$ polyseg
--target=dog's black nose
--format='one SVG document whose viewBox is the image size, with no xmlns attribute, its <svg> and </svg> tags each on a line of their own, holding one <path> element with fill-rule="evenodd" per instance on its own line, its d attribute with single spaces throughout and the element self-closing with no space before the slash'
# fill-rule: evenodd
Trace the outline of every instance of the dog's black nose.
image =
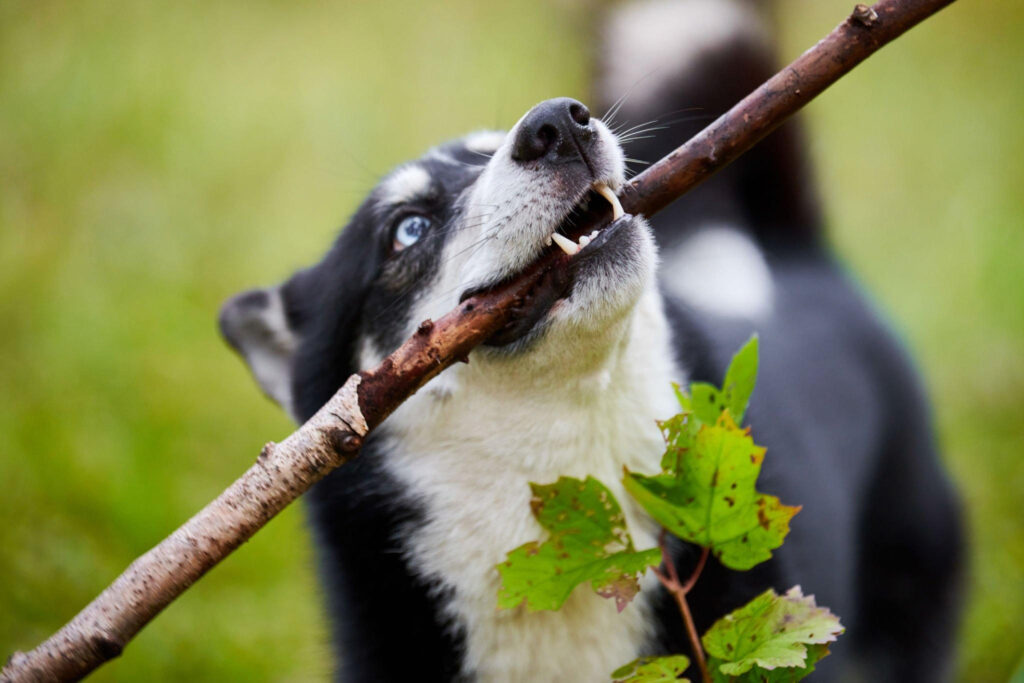
<svg viewBox="0 0 1024 683">
<path fill-rule="evenodd" d="M 535 106 L 526 116 L 521 123 L 513 144 L 511 155 L 514 160 L 524 163 L 548 156 L 552 161 L 567 161 L 581 158 L 584 148 L 590 143 L 594 134 L 589 111 L 585 105 L 573 99 L 563 97 L 545 101 Z"/>
</svg>

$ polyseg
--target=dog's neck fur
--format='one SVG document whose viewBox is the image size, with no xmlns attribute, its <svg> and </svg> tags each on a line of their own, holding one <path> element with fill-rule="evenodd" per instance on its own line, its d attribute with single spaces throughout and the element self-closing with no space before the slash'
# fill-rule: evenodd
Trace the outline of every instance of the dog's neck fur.
<svg viewBox="0 0 1024 683">
<path fill-rule="evenodd" d="M 464 669 L 486 680 L 526 680 L 527 670 L 537 677 L 539 661 L 545 674 L 536 680 L 602 680 L 612 669 L 633 657 L 650 635 L 648 605 L 641 599 L 619 616 L 613 603 L 584 590 L 575 593 L 560 614 L 496 610 L 498 575 L 494 568 L 512 548 L 544 535 L 530 513 L 528 482 L 549 483 L 563 475 L 600 478 L 621 500 L 638 548 L 655 544 L 655 528 L 629 502 L 620 484 L 623 465 L 645 472 L 655 471 L 664 447 L 656 422 L 678 411 L 669 379 L 682 380 L 670 351 L 668 327 L 657 290 L 651 285 L 634 309 L 598 340 L 573 344 L 571 330 L 540 339 L 538 348 L 511 361 L 481 354 L 443 374 L 431 387 L 406 402 L 387 422 L 387 468 L 426 511 L 423 522 L 402 531 L 403 547 L 422 577 L 452 591 L 444 611 L 465 630 L 466 654 Z M 586 661 L 566 656 L 569 642 L 589 647 Z"/>
</svg>

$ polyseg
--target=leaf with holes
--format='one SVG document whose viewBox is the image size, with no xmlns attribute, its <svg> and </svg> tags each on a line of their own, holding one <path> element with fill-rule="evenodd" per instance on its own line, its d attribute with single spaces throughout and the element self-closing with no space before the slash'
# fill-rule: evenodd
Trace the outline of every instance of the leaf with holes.
<svg viewBox="0 0 1024 683">
<path fill-rule="evenodd" d="M 661 463 L 662 470 L 667 473 L 673 473 L 679 470 L 682 455 L 692 447 L 701 426 L 705 424 L 714 425 L 723 411 L 727 409 L 737 424 L 741 423 L 755 385 L 758 367 L 758 337 L 754 334 L 733 357 L 726 373 L 722 389 L 706 383 L 692 383 L 689 393 L 676 384 L 672 385 L 682 410 L 680 414 L 658 423 L 666 442 L 667 447 Z"/>
<path fill-rule="evenodd" d="M 813 596 L 804 596 L 798 585 L 781 597 L 772 590 L 766 591 L 744 606 L 717 621 L 701 639 L 710 659 L 709 664 L 715 671 L 715 680 L 778 683 L 799 680 L 814 670 L 814 664 L 828 653 L 827 644 L 834 641 L 844 630 L 838 618 L 827 609 L 816 605 Z"/>
<path fill-rule="evenodd" d="M 611 674 L 614 683 L 667 683 L 672 682 L 689 683 L 689 679 L 682 677 L 689 665 L 688 657 L 681 655 L 673 655 L 660 657 L 641 657 L 619 668 Z"/>
<path fill-rule="evenodd" d="M 702 425 L 692 440 L 680 451 L 670 442 L 667 449 L 675 451 L 669 459 L 674 465 L 667 474 L 646 476 L 625 471 L 624 487 L 656 521 L 678 537 L 710 549 L 723 564 L 732 569 L 746 570 L 770 558 L 772 550 L 780 546 L 789 530 L 789 521 L 801 508 L 782 504 L 777 497 L 759 493 L 755 486 L 766 450 L 754 443 L 747 429 L 739 428 L 726 410 L 714 425 Z"/>
<path fill-rule="evenodd" d="M 702 424 L 691 412 L 683 412 L 665 420 L 657 422 L 666 443 L 666 449 L 661 462 L 661 469 L 666 472 L 675 472 L 679 470 L 686 452 L 694 446 L 697 434 Z"/>
<path fill-rule="evenodd" d="M 638 576 L 650 566 L 655 566 L 661 561 L 660 550 L 656 548 L 637 552 L 627 530 L 625 518 L 613 494 L 593 477 L 582 480 L 562 476 L 556 483 L 547 485 L 530 484 L 533 494 L 531 508 L 540 525 L 550 534 L 545 542 L 530 542 L 510 552 L 506 561 L 497 566 L 502 582 L 498 597 L 499 608 L 513 608 L 523 604 L 531 611 L 559 609 L 578 584 L 588 582 L 600 596 L 615 599 L 617 608 L 622 611 L 639 590 Z"/>
</svg>

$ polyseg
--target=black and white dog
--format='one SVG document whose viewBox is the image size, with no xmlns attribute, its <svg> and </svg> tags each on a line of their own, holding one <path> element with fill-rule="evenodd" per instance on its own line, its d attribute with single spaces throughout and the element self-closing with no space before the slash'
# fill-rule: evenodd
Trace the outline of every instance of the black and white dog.
<svg viewBox="0 0 1024 683">
<path fill-rule="evenodd" d="M 795 129 L 791 125 L 652 221 L 626 215 L 600 233 L 572 242 L 560 234 L 579 203 L 603 200 L 625 182 L 621 141 L 580 103 L 563 97 L 536 105 L 507 133 L 479 132 L 440 146 L 392 172 L 369 194 L 322 261 L 276 287 L 251 291 L 229 300 L 220 315 L 223 334 L 248 362 L 261 387 L 299 422 L 310 417 L 355 371 L 375 365 L 428 318 L 436 319 L 455 306 L 463 293 L 501 280 L 528 266 L 553 240 L 572 257 L 572 284 L 539 299 L 520 324 L 431 382 L 374 432 L 359 457 L 318 484 L 308 497 L 343 681 L 599 681 L 640 654 L 688 652 L 680 619 L 663 590 L 647 576 L 641 596 L 623 612 L 588 590 L 577 590 L 560 612 L 497 611 L 498 564 L 510 549 L 542 535 L 530 512 L 528 483 L 593 475 L 610 487 L 624 504 L 638 547 L 652 547 L 658 531 L 620 489 L 621 468 L 655 472 L 664 446 L 655 421 L 678 412 L 670 382 L 720 381 L 726 360 L 753 331 L 761 335 L 761 373 L 747 419 L 768 451 L 760 487 L 803 509 L 774 559 L 745 574 L 709 565 L 691 598 L 699 629 L 770 586 L 782 591 L 798 583 L 841 616 L 848 630 L 819 667 L 818 680 L 935 681 L 947 674 L 961 543 L 955 500 L 936 457 L 926 406 L 905 355 L 825 248 Z M 599 97 L 610 100 L 632 89 L 618 116 L 638 123 L 680 109 L 702 115 L 630 144 L 634 157 L 657 159 L 770 75 L 767 43 L 755 16 L 735 0 L 658 1 L 625 7 L 611 17 Z M 695 561 L 693 549 L 679 544 L 681 570 Z"/>
</svg>

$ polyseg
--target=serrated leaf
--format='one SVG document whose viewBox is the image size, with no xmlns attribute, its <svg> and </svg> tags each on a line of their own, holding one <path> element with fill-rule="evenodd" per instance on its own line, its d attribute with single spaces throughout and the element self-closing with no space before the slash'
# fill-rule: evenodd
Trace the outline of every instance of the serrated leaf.
<svg viewBox="0 0 1024 683">
<path fill-rule="evenodd" d="M 816 663 L 829 654 L 829 646 L 822 644 L 807 645 L 807 659 L 804 667 L 780 667 L 769 671 L 756 666 L 744 674 L 737 676 L 725 675 L 719 668 L 723 662 L 714 657 L 708 658 L 708 665 L 712 678 L 713 683 L 796 683 L 815 671 Z"/>
<path fill-rule="evenodd" d="M 674 682 L 689 683 L 689 679 L 682 677 L 689 665 L 688 657 L 681 655 L 672 655 L 660 657 L 641 657 L 621 667 L 612 673 L 613 683 L 665 683 Z"/>
<path fill-rule="evenodd" d="M 745 673 L 738 676 L 733 676 L 722 673 L 720 667 L 724 662 L 713 657 L 708 659 L 708 665 L 713 683 L 797 683 L 815 671 L 817 662 L 829 654 L 829 649 L 827 645 L 807 645 L 807 661 L 803 667 L 781 667 L 771 670 L 767 670 L 756 666 Z"/>
<path fill-rule="evenodd" d="M 622 611 L 639 590 L 638 576 L 649 566 L 656 566 L 661 560 L 660 550 L 656 548 L 637 552 L 626 527 L 625 518 L 613 494 L 602 484 L 591 476 L 584 481 L 562 476 L 557 482 L 548 485 L 530 484 L 533 494 L 531 508 L 540 525 L 550 534 L 546 541 L 527 543 L 509 553 L 506 561 L 497 566 L 502 582 L 498 597 L 499 608 L 513 608 L 523 604 L 531 611 L 559 609 L 577 585 L 588 581 L 600 596 L 615 599 L 617 608 Z"/>
<path fill-rule="evenodd" d="M 692 412 L 692 400 L 688 393 L 677 383 L 672 382 L 672 386 L 676 397 L 680 405 L 683 412 Z"/>
<path fill-rule="evenodd" d="M 741 424 L 756 382 L 758 367 L 758 336 L 754 335 L 734 354 L 729 365 L 721 388 L 700 381 L 691 384 L 689 397 L 677 387 L 676 393 L 684 412 L 692 411 L 700 421 L 706 424 L 714 424 L 723 411 L 728 410 L 736 423 Z"/>
<path fill-rule="evenodd" d="M 758 370 L 758 354 L 759 340 L 758 336 L 754 334 L 733 357 L 727 370 L 722 389 L 725 406 L 733 417 L 737 424 L 741 424 L 755 386 Z"/>
<path fill-rule="evenodd" d="M 781 597 L 770 589 L 747 604 L 717 621 L 702 638 L 703 647 L 713 659 L 716 671 L 728 678 L 740 676 L 739 681 L 795 681 L 813 671 L 813 665 L 828 653 L 826 644 L 834 641 L 844 630 L 838 618 L 826 608 L 816 606 L 813 596 L 804 596 L 798 585 Z"/>
<path fill-rule="evenodd" d="M 789 530 L 789 521 L 801 508 L 782 504 L 777 497 L 759 493 L 755 487 L 766 449 L 755 445 L 747 429 L 739 429 L 726 410 L 713 426 L 701 426 L 692 444 L 681 450 L 670 444 L 665 458 L 672 466 L 668 474 L 648 476 L 627 472 L 624 481 L 625 488 L 655 520 L 676 536 L 710 549 L 723 564 L 732 569 L 746 570 L 770 558 L 772 550 L 780 546 Z"/>
</svg>

